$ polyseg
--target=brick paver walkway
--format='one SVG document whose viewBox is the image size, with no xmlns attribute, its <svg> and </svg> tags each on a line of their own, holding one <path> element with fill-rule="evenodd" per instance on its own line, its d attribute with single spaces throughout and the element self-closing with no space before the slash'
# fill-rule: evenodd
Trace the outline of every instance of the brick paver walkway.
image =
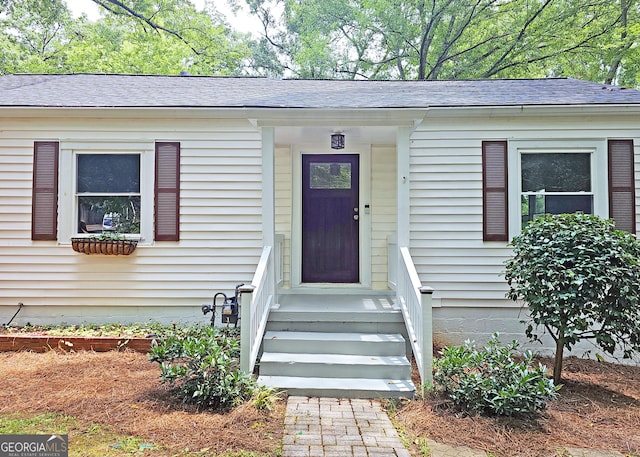
<svg viewBox="0 0 640 457">
<path fill-rule="evenodd" d="M 402 443 L 388 416 L 377 400 L 293 397 L 288 398 L 283 445 L 283 457 L 410 457 L 409 453 Z"/>
<path fill-rule="evenodd" d="M 283 457 L 411 457 L 409 452 L 402 443 L 388 416 L 378 400 L 322 398 L 314 398 L 294 396 L 288 398 L 283 441 Z M 487 457 L 485 452 L 462 446 L 447 445 L 427 440 L 431 457 Z M 589 449 L 567 448 L 565 450 L 575 457 L 624 457 L 620 452 Z"/>
</svg>

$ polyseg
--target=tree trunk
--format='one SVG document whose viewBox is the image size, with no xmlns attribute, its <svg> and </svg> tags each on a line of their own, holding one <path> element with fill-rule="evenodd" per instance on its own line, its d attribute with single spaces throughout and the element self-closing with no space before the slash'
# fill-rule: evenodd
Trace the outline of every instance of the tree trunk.
<svg viewBox="0 0 640 457">
<path fill-rule="evenodd" d="M 628 14 L 631 2 L 628 0 L 621 0 L 620 3 L 621 10 L 620 23 L 621 32 L 620 37 L 620 45 L 615 53 L 613 60 L 609 66 L 610 68 L 607 74 L 605 82 L 607 84 L 614 84 L 619 70 L 622 63 L 623 55 L 631 46 L 627 39 Z"/>
<path fill-rule="evenodd" d="M 556 341 L 556 349 L 555 354 L 553 376 L 553 380 L 555 385 L 559 385 L 561 381 L 563 362 L 564 339 L 559 337 Z"/>
</svg>

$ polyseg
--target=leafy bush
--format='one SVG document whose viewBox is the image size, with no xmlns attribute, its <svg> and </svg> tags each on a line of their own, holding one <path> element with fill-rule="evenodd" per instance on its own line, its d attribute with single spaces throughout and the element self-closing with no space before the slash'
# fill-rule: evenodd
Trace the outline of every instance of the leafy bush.
<svg viewBox="0 0 640 457">
<path fill-rule="evenodd" d="M 545 409 L 547 402 L 555 398 L 559 389 L 546 375 L 546 367 L 540 364 L 533 366 L 533 354 L 527 350 L 518 361 L 516 351 L 519 344 L 515 341 L 503 347 L 498 339 L 498 334 L 494 334 L 486 347 L 477 350 L 474 343 L 467 341 L 463 346 L 447 347 L 441 351 L 441 357 L 434 362 L 434 382 L 437 389 L 445 393 L 455 404 L 472 413 L 487 415 L 499 415 L 506 416 L 531 414 Z"/>
<path fill-rule="evenodd" d="M 583 214 L 564 214 L 560 215 L 547 215 L 531 222 L 512 241 L 514 256 L 506 262 L 505 278 L 509 286 L 508 297 L 516 301 L 521 300 L 527 305 L 530 318 L 525 333 L 531 340 L 538 340 L 545 330 L 554 340 L 556 345 L 554 368 L 554 382 L 560 383 L 564 348 L 571 349 L 578 341 L 590 339 L 610 355 L 620 348 L 625 358 L 631 358 L 634 351 L 640 351 L 640 242 L 632 234 L 616 230 L 614 221 Z"/>
<path fill-rule="evenodd" d="M 240 347 L 237 329 L 217 328 L 209 326 L 196 326 L 183 329 L 179 329 L 167 335 L 151 348 L 150 360 L 160 364 L 162 381 L 175 387 L 180 398 L 186 403 L 191 403 L 219 410 L 227 410 L 250 399 L 258 389 L 257 385 L 252 375 L 239 370 Z"/>
<path fill-rule="evenodd" d="M 263 386 L 258 386 L 258 388 L 254 391 L 252 399 L 252 403 L 256 409 L 260 410 L 264 410 L 271 411 L 276 404 L 284 398 L 284 392 L 275 388 L 271 387 Z"/>
</svg>

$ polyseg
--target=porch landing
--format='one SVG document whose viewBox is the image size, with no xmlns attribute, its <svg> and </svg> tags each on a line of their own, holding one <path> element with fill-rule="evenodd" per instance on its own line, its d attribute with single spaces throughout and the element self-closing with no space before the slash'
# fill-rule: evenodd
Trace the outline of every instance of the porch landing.
<svg viewBox="0 0 640 457">
<path fill-rule="evenodd" d="M 285 390 L 291 395 L 349 398 L 406 397 L 415 395 L 415 387 L 411 381 L 411 366 L 409 362 L 402 313 L 394 307 L 394 298 L 390 292 L 380 293 L 369 291 L 338 291 L 314 290 L 292 293 L 285 293 L 280 296 L 280 304 L 271 310 L 263 343 L 263 351 L 259 364 L 259 383 Z"/>
<path fill-rule="evenodd" d="M 280 291 L 278 309 L 295 310 L 327 310 L 348 312 L 355 311 L 387 312 L 394 311 L 399 311 L 395 306 L 395 297 L 393 291 L 376 291 L 356 289 L 317 289 L 299 289 Z"/>
</svg>

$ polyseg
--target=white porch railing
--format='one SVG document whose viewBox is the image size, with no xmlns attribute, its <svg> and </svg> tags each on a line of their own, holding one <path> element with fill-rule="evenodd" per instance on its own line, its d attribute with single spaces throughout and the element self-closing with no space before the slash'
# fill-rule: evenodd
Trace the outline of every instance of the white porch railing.
<svg viewBox="0 0 640 457">
<path fill-rule="evenodd" d="M 265 246 L 251 284 L 240 288 L 241 334 L 241 343 L 240 366 L 241 370 L 249 373 L 253 372 L 260 347 L 264 334 L 270 309 L 274 301 L 276 292 L 275 287 L 276 267 L 271 246 Z"/>
<path fill-rule="evenodd" d="M 433 383 L 432 370 L 433 348 L 432 323 L 432 298 L 433 288 L 422 285 L 407 247 L 397 247 L 390 244 L 388 252 L 394 251 L 395 255 L 399 254 L 398 268 L 393 270 L 396 277 L 390 279 L 390 283 L 395 283 L 398 303 L 402 311 L 408 335 L 421 379 L 421 392 L 424 393 L 425 387 L 430 388 Z"/>
</svg>

